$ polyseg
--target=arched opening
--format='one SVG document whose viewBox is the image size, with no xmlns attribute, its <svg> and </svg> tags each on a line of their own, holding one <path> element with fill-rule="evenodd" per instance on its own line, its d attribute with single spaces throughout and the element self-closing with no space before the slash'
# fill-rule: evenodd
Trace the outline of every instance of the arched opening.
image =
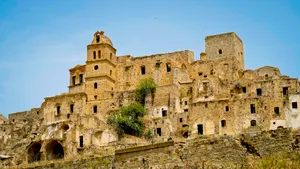
<svg viewBox="0 0 300 169">
<path fill-rule="evenodd" d="M 252 127 L 253 127 L 257 125 L 256 120 L 251 120 L 251 122 L 250 122 Z"/>
<path fill-rule="evenodd" d="M 146 74 L 146 70 L 145 66 L 141 66 L 141 73 L 142 75 Z"/>
<path fill-rule="evenodd" d="M 96 53 L 97 52 L 93 51 L 93 56 L 95 60 L 96 58 Z"/>
<path fill-rule="evenodd" d="M 40 148 L 41 150 L 41 144 L 39 143 L 33 143 L 29 148 L 27 153 L 28 155 L 28 163 L 32 163 L 35 162 L 40 161 L 41 157 Z"/>
<path fill-rule="evenodd" d="M 61 128 L 64 132 L 68 130 L 70 129 L 68 128 L 70 128 L 68 124 L 65 124 L 61 126 Z"/>
<path fill-rule="evenodd" d="M 99 43 L 100 41 L 100 35 L 98 33 L 96 36 L 96 42 Z"/>
<path fill-rule="evenodd" d="M 221 48 L 220 50 L 219 48 L 218 53 L 221 54 L 223 53 Z"/>
<path fill-rule="evenodd" d="M 47 160 L 53 160 L 60 159 L 64 158 L 64 151 L 62 146 L 58 141 L 54 140 L 49 143 L 48 144 L 46 148 L 46 156 Z"/>
<path fill-rule="evenodd" d="M 101 58 L 101 51 L 99 49 L 98 53 L 98 57 Z"/>
<path fill-rule="evenodd" d="M 112 60 L 112 53 L 110 53 L 110 60 Z"/>
<path fill-rule="evenodd" d="M 184 132 L 182 136 L 185 138 L 188 138 L 188 131 Z"/>
<path fill-rule="evenodd" d="M 166 63 L 166 70 L 167 72 L 171 72 L 171 64 L 170 63 Z"/>
</svg>

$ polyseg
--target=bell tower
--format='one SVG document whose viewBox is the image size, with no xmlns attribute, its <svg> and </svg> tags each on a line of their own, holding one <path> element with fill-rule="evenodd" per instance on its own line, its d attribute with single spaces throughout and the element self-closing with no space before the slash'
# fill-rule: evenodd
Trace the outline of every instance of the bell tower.
<svg viewBox="0 0 300 169">
<path fill-rule="evenodd" d="M 110 39 L 106 36 L 105 36 L 103 31 L 97 31 L 94 35 L 92 42 L 87 47 L 86 73 L 86 87 L 85 87 L 88 98 L 87 100 L 90 101 L 97 102 L 97 100 L 105 99 L 107 91 L 113 91 L 115 87 L 115 80 L 116 54 L 116 50 L 113 45 Z"/>
</svg>

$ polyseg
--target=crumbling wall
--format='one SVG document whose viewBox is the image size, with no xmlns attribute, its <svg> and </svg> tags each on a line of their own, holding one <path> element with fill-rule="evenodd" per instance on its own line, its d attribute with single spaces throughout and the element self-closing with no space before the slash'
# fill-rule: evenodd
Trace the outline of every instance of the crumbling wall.
<svg viewBox="0 0 300 169">
<path fill-rule="evenodd" d="M 242 135 L 238 137 L 234 136 L 203 136 L 192 139 L 171 141 L 156 143 L 147 145 L 115 150 L 114 155 L 101 158 L 99 157 L 78 157 L 77 159 L 71 158 L 55 162 L 56 163 L 50 162 L 40 163 L 39 165 L 27 166 L 28 167 L 19 166 L 23 168 L 71 168 L 75 166 L 79 168 L 99 167 L 108 168 L 114 167 L 120 169 L 151 168 L 164 168 L 168 169 L 179 168 L 188 168 L 208 166 L 221 167 L 226 168 L 247 166 L 252 160 L 248 161 L 248 159 L 263 158 L 279 153 L 285 154 L 293 152 L 293 148 L 300 143 L 294 140 L 299 138 L 297 134 L 294 135 L 294 139 L 290 129 L 279 129 L 272 131 L 267 131 L 259 133 L 251 133 Z"/>
<path fill-rule="evenodd" d="M 289 129 L 280 128 L 280 129 L 261 132 L 259 133 L 250 133 L 241 135 L 241 144 L 246 148 L 248 153 L 253 154 L 260 157 L 267 157 L 277 153 L 288 153 L 292 152 L 294 143 L 293 137 L 291 133 L 291 130 Z"/>
<path fill-rule="evenodd" d="M 194 55 L 192 51 L 185 50 L 187 51 L 182 51 L 155 55 L 138 57 L 132 58 L 134 57 L 125 57 L 126 59 L 123 57 L 120 58 L 119 63 L 116 68 L 116 74 L 118 81 L 116 81 L 116 88 L 121 91 L 126 90 L 133 90 L 141 79 L 146 78 L 153 78 L 159 86 L 169 85 L 173 84 L 173 76 L 175 68 L 183 68 L 187 69 L 187 65 L 193 61 Z M 144 66 L 145 68 L 145 74 L 142 74 L 141 68 Z M 169 66 L 170 69 L 166 68 Z"/>
<path fill-rule="evenodd" d="M 84 92 L 85 88 L 85 65 L 77 65 L 73 68 L 72 68 L 69 70 L 70 74 L 70 80 L 69 91 L 71 93 L 77 93 Z"/>
</svg>

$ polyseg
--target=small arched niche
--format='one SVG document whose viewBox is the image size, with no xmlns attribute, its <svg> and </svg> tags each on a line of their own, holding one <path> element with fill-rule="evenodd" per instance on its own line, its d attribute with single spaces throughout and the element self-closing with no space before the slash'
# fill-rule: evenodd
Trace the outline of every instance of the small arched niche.
<svg viewBox="0 0 300 169">
<path fill-rule="evenodd" d="M 67 132 L 65 131 L 69 130 L 69 128 L 70 128 L 68 124 L 64 124 L 61 126 L 61 130 L 62 128 L 63 132 Z"/>
</svg>

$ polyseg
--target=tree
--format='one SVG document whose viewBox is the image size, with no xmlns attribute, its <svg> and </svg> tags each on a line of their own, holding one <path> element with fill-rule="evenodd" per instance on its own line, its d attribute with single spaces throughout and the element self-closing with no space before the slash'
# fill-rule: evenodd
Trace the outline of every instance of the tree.
<svg viewBox="0 0 300 169">
<path fill-rule="evenodd" d="M 146 114 L 146 110 L 145 109 L 140 103 L 134 102 L 127 106 L 123 106 L 120 110 L 120 111 L 114 114 L 111 114 L 108 118 L 108 124 L 109 124 L 115 127 L 120 137 L 121 137 L 125 134 L 133 135 L 136 136 L 140 136 L 143 134 L 144 130 L 144 123 L 142 119 L 142 117 Z"/>
<path fill-rule="evenodd" d="M 142 79 L 139 83 L 136 89 L 135 90 L 135 96 L 138 101 L 144 106 L 145 104 L 145 99 L 147 95 L 151 93 L 152 95 L 156 90 L 156 84 L 153 79 L 154 78 L 144 78 L 146 79 Z"/>
</svg>

